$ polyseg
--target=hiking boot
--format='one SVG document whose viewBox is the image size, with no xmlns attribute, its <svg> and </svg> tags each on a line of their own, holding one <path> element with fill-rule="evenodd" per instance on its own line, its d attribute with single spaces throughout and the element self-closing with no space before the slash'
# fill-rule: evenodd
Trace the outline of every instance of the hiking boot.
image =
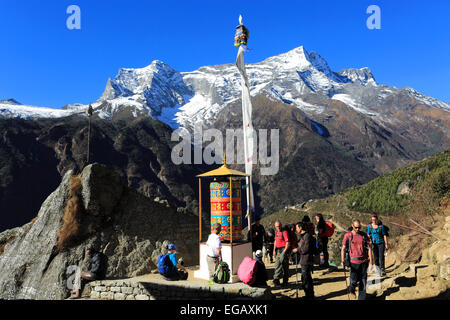
<svg viewBox="0 0 450 320">
<path fill-rule="evenodd" d="M 273 281 L 273 285 L 276 286 L 280 286 L 281 284 L 279 280 L 280 279 L 274 279 Z"/>
<path fill-rule="evenodd" d="M 357 290 L 353 289 L 348 288 L 348 290 L 350 294 L 353 298 L 354 299 L 356 299 L 356 291 Z"/>
</svg>

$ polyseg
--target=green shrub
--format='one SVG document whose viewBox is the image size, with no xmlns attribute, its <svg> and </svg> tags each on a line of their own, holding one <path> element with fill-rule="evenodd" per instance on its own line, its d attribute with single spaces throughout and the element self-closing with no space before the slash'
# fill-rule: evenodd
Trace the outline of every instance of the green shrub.
<svg viewBox="0 0 450 320">
<path fill-rule="evenodd" d="M 382 214 L 398 214 L 402 212 L 410 202 L 411 198 L 409 195 L 403 195 L 397 194 L 397 190 L 400 184 L 405 181 L 409 182 L 412 188 L 420 187 L 421 184 L 430 184 L 434 193 L 433 197 L 450 196 L 450 150 L 444 152 L 429 158 L 399 169 L 376 178 L 364 185 L 351 189 L 347 197 L 347 207 L 352 210 L 356 210 L 362 212 L 374 212 Z"/>
</svg>

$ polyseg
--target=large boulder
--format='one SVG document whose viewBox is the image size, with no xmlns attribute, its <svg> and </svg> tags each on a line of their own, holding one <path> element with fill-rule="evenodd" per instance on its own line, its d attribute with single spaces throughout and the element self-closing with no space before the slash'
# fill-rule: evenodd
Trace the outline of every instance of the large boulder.
<svg viewBox="0 0 450 320">
<path fill-rule="evenodd" d="M 106 277 L 130 277 L 148 273 L 155 268 L 157 257 L 164 252 L 166 245 L 170 242 L 175 244 L 187 265 L 198 264 L 198 217 L 191 214 L 177 212 L 177 208 L 156 202 L 129 188 L 117 173 L 100 164 L 92 164 L 84 168 L 80 175 L 80 179 L 82 187 L 81 200 L 82 205 L 78 213 L 79 227 L 73 241 L 64 247 L 57 247 L 59 232 L 62 226 L 65 209 L 69 198 L 72 170 L 65 174 L 60 185 L 44 202 L 35 220 L 24 227 L 6 231 L 0 234 L 0 238 L 4 243 L 3 253 L 0 254 L 0 299 L 65 299 L 69 293 L 70 281 L 73 276 L 75 266 L 85 269 L 89 267 L 88 260 L 84 255 L 84 249 L 88 246 L 94 246 L 106 255 L 108 264 Z M 209 230 L 204 228 L 203 233 L 205 238 Z"/>
</svg>

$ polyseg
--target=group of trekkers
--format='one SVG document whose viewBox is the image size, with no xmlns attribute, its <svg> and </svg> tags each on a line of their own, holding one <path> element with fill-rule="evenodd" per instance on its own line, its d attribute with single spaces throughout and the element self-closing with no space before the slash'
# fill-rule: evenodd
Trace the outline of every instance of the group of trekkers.
<svg viewBox="0 0 450 320">
<path fill-rule="evenodd" d="M 314 299 L 314 289 L 312 277 L 314 261 L 315 259 L 320 269 L 329 268 L 328 240 L 334 233 L 334 226 L 330 221 L 326 221 L 321 213 L 314 216 L 316 225 L 311 222 L 309 216 L 304 216 L 301 222 L 284 226 L 278 219 L 274 224 L 274 229 L 270 228 L 267 233 L 258 219 L 252 226 L 252 250 L 256 252 L 261 250 L 265 247 L 266 254 L 272 264 L 275 257 L 273 285 L 284 287 L 288 285 L 289 277 L 289 262 L 300 265 L 302 286 L 305 293 L 305 299 Z M 374 265 L 378 276 L 385 276 L 385 252 L 389 249 L 388 238 L 388 229 L 378 218 L 377 214 L 373 213 L 370 217 L 371 220 L 367 228 L 367 233 L 362 231 L 361 222 L 355 219 L 342 240 L 341 261 L 345 272 L 345 267 L 350 268 L 350 283 L 347 288 L 348 294 L 356 298 L 356 287 L 359 289 L 358 299 L 362 300 L 366 298 L 367 274 Z"/>
<path fill-rule="evenodd" d="M 263 255 L 270 259 L 270 263 L 275 262 L 273 280 L 273 286 L 287 287 L 289 280 L 289 262 L 301 267 L 301 282 L 305 295 L 305 299 L 314 299 L 314 288 L 312 276 L 314 264 L 318 264 L 320 269 L 329 268 L 328 240 L 334 233 L 334 226 L 330 221 L 326 221 L 321 213 L 314 216 L 316 225 L 306 216 L 299 222 L 283 226 L 278 219 L 274 224 L 274 228 L 270 228 L 267 232 L 259 219 L 255 220 L 247 239 L 251 240 L 256 273 L 251 283 L 252 286 L 267 286 L 268 276 L 263 259 Z M 355 219 L 342 240 L 341 261 L 344 268 L 348 267 L 350 271 L 350 282 L 347 288 L 348 294 L 356 298 L 356 288 L 358 287 L 358 300 L 366 299 L 367 276 L 373 265 L 380 276 L 385 276 L 385 253 L 389 248 L 388 240 L 389 228 L 382 223 L 374 212 L 370 217 L 371 221 L 367 227 L 367 232 L 362 231 L 361 221 Z M 83 284 L 89 281 L 104 279 L 106 271 L 106 261 L 104 255 L 92 247 L 88 247 L 85 252 L 91 263 L 91 269 L 87 272 L 76 271 L 75 286 L 71 293 L 71 298 L 78 298 Z M 221 227 L 220 223 L 215 223 L 206 243 L 206 255 L 210 284 L 218 282 L 217 276 L 219 267 L 227 268 L 227 264 L 222 261 L 222 246 L 220 237 Z M 159 257 L 158 264 L 158 270 L 164 279 L 171 281 L 188 279 L 188 273 L 181 258 L 177 259 L 176 255 L 177 247 L 171 243 L 165 248 L 167 252 Z M 220 278 L 220 283 L 227 283 L 230 278 Z M 227 274 L 226 269 L 222 274 Z"/>
<path fill-rule="evenodd" d="M 259 218 L 256 220 L 247 236 L 251 240 L 254 259 L 253 263 L 257 265 L 255 274 L 251 286 L 267 286 L 268 276 L 263 259 L 263 255 L 270 259 L 270 263 L 274 263 L 273 285 L 284 287 L 288 285 L 290 275 L 289 270 L 290 263 L 301 267 L 301 283 L 307 300 L 314 299 L 314 288 L 312 276 L 314 264 L 318 264 L 319 269 L 325 269 L 330 267 L 328 248 L 328 240 L 334 233 L 335 227 L 331 221 L 326 221 L 321 213 L 314 215 L 316 225 L 311 221 L 309 216 L 304 216 L 300 222 L 284 225 L 278 219 L 274 224 L 274 228 L 270 228 L 267 233 Z M 356 298 L 356 287 L 359 291 L 358 299 L 362 300 L 366 298 L 366 289 L 368 272 L 374 265 L 379 276 L 385 276 L 385 252 L 388 248 L 388 228 L 383 225 L 376 214 L 372 214 L 370 223 L 367 228 L 367 233 L 362 231 L 361 222 L 355 219 L 342 240 L 341 261 L 345 271 L 346 266 L 350 271 L 350 282 L 347 288 L 348 294 Z M 227 283 L 230 277 L 217 280 L 219 270 L 225 274 L 227 270 L 221 270 L 222 266 L 228 268 L 227 264 L 222 261 L 222 248 L 220 236 L 221 228 L 220 223 L 215 223 L 206 243 L 206 256 L 210 283 Z M 179 280 L 187 278 L 187 273 L 183 266 L 177 261 L 174 253 L 175 245 L 169 244 L 168 252 L 173 270 L 172 276 L 163 276 L 168 280 Z"/>
</svg>

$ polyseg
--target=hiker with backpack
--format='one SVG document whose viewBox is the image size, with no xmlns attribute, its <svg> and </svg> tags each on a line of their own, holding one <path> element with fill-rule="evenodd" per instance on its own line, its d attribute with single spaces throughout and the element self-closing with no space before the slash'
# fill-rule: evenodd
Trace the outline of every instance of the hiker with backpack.
<svg viewBox="0 0 450 320">
<path fill-rule="evenodd" d="M 315 217 L 316 223 L 317 221 L 318 243 L 319 250 L 323 255 L 323 260 L 321 259 L 320 263 L 320 267 L 324 268 L 328 268 L 329 266 L 328 240 L 334 233 L 335 226 L 329 221 L 325 221 L 322 214 L 318 213 Z"/>
<path fill-rule="evenodd" d="M 212 227 L 212 231 L 208 238 L 206 243 L 207 249 L 207 262 L 210 280 L 213 280 L 214 275 L 216 270 L 216 268 L 222 259 L 221 246 L 221 240 L 219 235 L 221 231 L 221 223 L 215 223 Z"/>
<path fill-rule="evenodd" d="M 289 274 L 289 257 L 291 249 L 290 244 L 288 231 L 284 227 L 282 230 L 282 226 L 281 221 L 277 220 L 274 225 L 275 229 L 275 242 L 273 254 L 275 257 L 275 268 L 273 284 L 279 287 L 280 283 L 280 279 L 283 278 L 283 282 L 282 286 L 286 286 L 288 284 Z"/>
<path fill-rule="evenodd" d="M 312 235 L 316 234 L 315 233 L 315 227 L 313 223 L 311 221 L 309 216 L 307 215 L 305 215 L 302 219 L 301 223 L 302 222 L 306 223 L 307 231 L 308 232 Z"/>
<path fill-rule="evenodd" d="M 352 231 L 345 234 L 342 244 L 341 255 L 341 259 L 345 270 L 345 266 L 350 267 L 350 283 L 348 290 L 355 299 L 356 297 L 356 287 L 359 286 L 359 291 L 358 300 L 365 300 L 366 296 L 367 276 L 368 270 L 373 263 L 372 251 L 368 235 L 361 230 L 361 224 L 359 220 L 354 220 L 352 224 Z"/>
<path fill-rule="evenodd" d="M 382 276 L 386 276 L 385 267 L 385 250 L 387 251 L 389 247 L 388 244 L 388 236 L 386 228 L 378 218 L 377 214 L 373 213 L 372 212 L 371 216 L 371 222 L 367 228 L 367 233 L 371 241 L 374 260 L 375 265 L 377 268 L 377 273 Z"/>
<path fill-rule="evenodd" d="M 296 224 L 296 230 L 300 235 L 298 247 L 294 251 L 299 253 L 299 262 L 301 266 L 301 279 L 303 287 L 305 294 L 305 299 L 309 300 L 314 299 L 314 292 L 312 276 L 313 258 L 314 253 L 316 248 L 315 244 L 316 242 L 313 236 L 308 231 L 308 224 L 305 222 L 300 222 Z"/>
<path fill-rule="evenodd" d="M 170 243 L 167 247 L 167 253 L 159 257 L 158 262 L 158 270 L 164 279 L 169 281 L 186 280 L 188 277 L 188 273 L 184 266 L 179 263 L 175 253 L 177 249 L 174 244 Z"/>
<path fill-rule="evenodd" d="M 245 284 L 252 286 L 264 287 L 267 286 L 267 273 L 264 262 L 262 261 L 263 255 L 261 250 L 257 250 L 255 254 L 255 258 L 253 259 L 248 256 L 244 257 L 244 258 L 240 264 L 238 269 L 237 274 L 240 280 Z"/>
</svg>

